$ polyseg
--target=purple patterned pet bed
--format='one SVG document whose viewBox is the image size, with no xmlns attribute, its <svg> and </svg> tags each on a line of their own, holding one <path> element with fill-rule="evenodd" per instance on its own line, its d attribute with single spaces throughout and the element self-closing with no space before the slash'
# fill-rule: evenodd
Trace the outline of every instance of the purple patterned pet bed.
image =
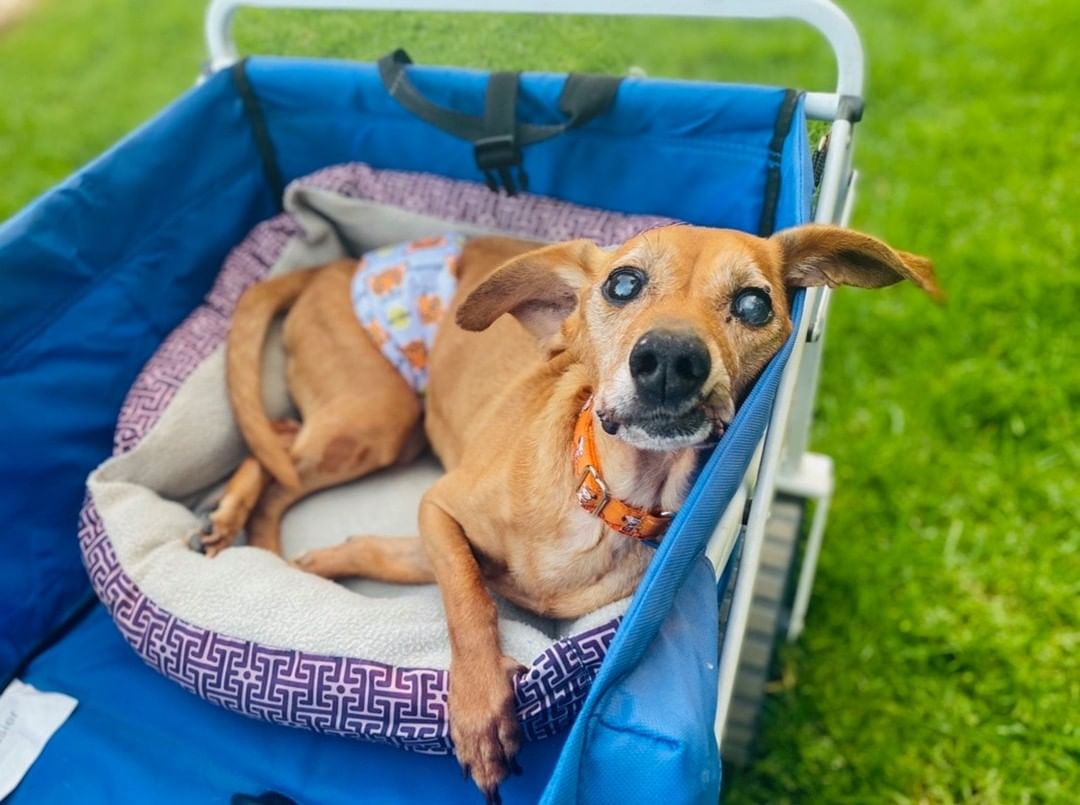
<svg viewBox="0 0 1080 805">
<path fill-rule="evenodd" d="M 230 255 L 205 301 L 163 344 L 130 390 L 117 425 L 114 456 L 91 474 L 79 532 L 83 557 L 94 587 L 129 643 L 155 669 L 198 695 L 237 712 L 283 724 L 389 743 L 417 751 L 444 753 L 450 750 L 446 717 L 448 639 L 438 591 L 433 587 L 393 588 L 367 581 L 340 585 L 296 571 L 280 559 L 253 548 L 236 547 L 211 560 L 188 547 L 224 481 L 245 453 L 225 395 L 223 344 L 236 300 L 247 286 L 271 272 L 283 272 L 409 238 L 453 229 L 471 235 L 494 231 L 552 241 L 581 237 L 612 244 L 663 221 L 651 217 L 614 214 L 535 196 L 499 197 L 480 185 L 351 164 L 327 169 L 292 184 L 286 196 L 287 212 L 261 224 Z M 526 737 L 537 740 L 567 727 L 577 712 L 613 636 L 625 601 L 572 622 L 547 621 L 503 603 L 500 608 L 503 649 L 530 668 L 517 681 L 517 704 Z M 416 501 L 441 470 L 430 460 L 313 496 L 290 512 L 283 527 L 286 555 L 341 541 L 353 533 L 409 533 L 414 527 Z M 272 337 L 267 349 L 267 406 L 274 417 L 290 413 L 279 341 Z"/>
</svg>

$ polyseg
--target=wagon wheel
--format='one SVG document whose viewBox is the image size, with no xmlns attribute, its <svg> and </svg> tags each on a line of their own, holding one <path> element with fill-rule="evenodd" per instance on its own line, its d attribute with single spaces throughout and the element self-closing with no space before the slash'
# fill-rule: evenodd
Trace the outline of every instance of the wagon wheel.
<svg viewBox="0 0 1080 805">
<path fill-rule="evenodd" d="M 727 717 L 721 751 L 725 760 L 737 766 L 748 765 L 754 758 L 767 684 L 772 677 L 776 648 L 787 628 L 790 610 L 796 551 L 807 503 L 805 499 L 786 495 L 776 495 L 765 529 L 759 571 L 755 580 L 751 605 L 737 669 L 732 698 Z"/>
</svg>

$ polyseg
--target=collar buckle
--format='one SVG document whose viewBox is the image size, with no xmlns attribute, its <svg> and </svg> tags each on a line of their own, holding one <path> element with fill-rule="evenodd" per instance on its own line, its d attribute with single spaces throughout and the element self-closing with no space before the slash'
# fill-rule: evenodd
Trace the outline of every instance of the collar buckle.
<svg viewBox="0 0 1080 805">
<path fill-rule="evenodd" d="M 610 500 L 610 493 L 607 485 L 600 476 L 596 468 L 591 464 L 586 464 L 577 486 L 577 495 L 581 505 L 593 514 L 599 517 Z M 586 485 L 590 477 L 601 494 L 599 501 L 594 507 L 590 508 L 595 500 L 595 492 Z"/>
</svg>

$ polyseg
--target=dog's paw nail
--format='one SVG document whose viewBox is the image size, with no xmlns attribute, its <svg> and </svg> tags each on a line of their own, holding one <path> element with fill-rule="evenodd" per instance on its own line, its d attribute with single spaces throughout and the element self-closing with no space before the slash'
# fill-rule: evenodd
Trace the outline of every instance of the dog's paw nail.
<svg viewBox="0 0 1080 805">
<path fill-rule="evenodd" d="M 463 764 L 461 767 L 463 775 L 463 779 L 468 779 L 471 773 L 471 766 L 468 764 Z"/>
<path fill-rule="evenodd" d="M 485 792 L 485 798 L 487 805 L 502 805 L 501 795 L 497 787 L 489 792 Z"/>
<path fill-rule="evenodd" d="M 518 762 L 516 758 L 511 758 L 508 762 L 510 770 L 515 776 L 519 776 L 523 774 L 523 770 L 521 766 Z"/>
</svg>

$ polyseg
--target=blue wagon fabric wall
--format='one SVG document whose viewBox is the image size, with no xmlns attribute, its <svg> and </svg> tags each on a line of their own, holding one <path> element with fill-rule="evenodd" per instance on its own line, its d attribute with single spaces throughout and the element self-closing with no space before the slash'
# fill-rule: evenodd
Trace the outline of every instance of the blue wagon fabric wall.
<svg viewBox="0 0 1080 805">
<path fill-rule="evenodd" d="M 88 591 L 75 536 L 85 477 L 111 450 L 112 427 L 127 388 L 164 336 L 202 299 L 226 254 L 254 224 L 278 210 L 233 71 L 213 75 L 115 147 L 0 227 L 0 423 L 0 523 L 0 593 L 5 603 L 0 625 L 0 679 L 5 678 L 55 631 Z M 700 552 L 765 424 L 785 353 L 769 368 L 705 472 L 636 597 L 548 789 L 548 801 L 606 800 L 646 779 L 671 786 L 695 773 L 701 784 L 685 789 L 688 802 L 711 794 L 719 784 L 709 713 L 715 688 L 716 590 Z M 777 184 L 776 229 L 808 220 L 811 184 L 801 103 L 789 131 L 777 131 L 777 118 L 790 94 L 780 89 L 627 79 L 609 113 L 554 139 L 527 148 L 525 159 L 532 192 L 617 211 L 667 215 L 691 223 L 758 231 L 770 175 Z M 246 64 L 285 180 L 347 160 L 480 181 L 470 146 L 414 118 L 386 94 L 373 65 L 260 57 Z M 409 68 L 416 86 L 438 103 L 478 115 L 482 110 L 486 73 L 434 68 Z M 564 76 L 525 73 L 518 99 L 518 119 L 534 123 L 561 122 L 557 104 Z M 633 763 L 632 747 L 649 752 L 656 764 Z M 663 741 L 665 731 L 680 736 L 673 749 Z"/>
</svg>

